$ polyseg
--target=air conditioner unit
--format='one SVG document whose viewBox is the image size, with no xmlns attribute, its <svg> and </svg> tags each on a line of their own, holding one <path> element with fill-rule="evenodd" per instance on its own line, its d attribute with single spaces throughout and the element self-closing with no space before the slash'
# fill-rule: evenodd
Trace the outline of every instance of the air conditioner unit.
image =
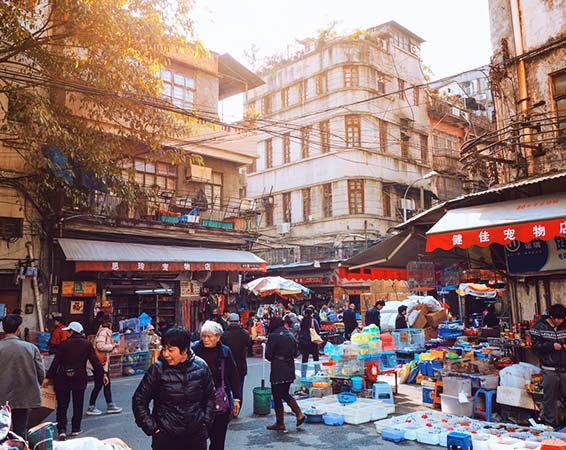
<svg viewBox="0 0 566 450">
<path fill-rule="evenodd" d="M 399 199 L 398 207 L 405 210 L 415 210 L 415 202 L 413 199 L 407 198 L 401 198 L 403 199 Z"/>
<path fill-rule="evenodd" d="M 313 220 L 313 216 L 312 215 L 308 215 L 305 220 L 308 222 L 311 222 Z"/>
<path fill-rule="evenodd" d="M 415 55 L 418 55 L 419 53 L 419 49 L 417 45 L 411 44 L 410 47 L 410 52 Z"/>
<path fill-rule="evenodd" d="M 286 234 L 290 232 L 290 223 L 286 222 L 285 222 L 277 225 L 277 232 L 280 234 Z"/>
<path fill-rule="evenodd" d="M 480 94 L 476 95 L 476 100 L 478 100 L 483 101 L 487 99 L 487 94 L 485 93 Z"/>
<path fill-rule="evenodd" d="M 456 116 L 460 116 L 460 109 L 456 107 L 451 107 L 451 111 L 450 111 L 452 115 Z"/>
</svg>

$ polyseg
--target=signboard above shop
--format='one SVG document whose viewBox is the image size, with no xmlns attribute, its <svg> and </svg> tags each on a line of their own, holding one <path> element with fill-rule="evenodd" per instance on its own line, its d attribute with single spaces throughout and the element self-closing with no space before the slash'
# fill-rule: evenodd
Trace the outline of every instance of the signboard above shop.
<svg viewBox="0 0 566 450">
<path fill-rule="evenodd" d="M 536 240 L 526 243 L 515 241 L 505 246 L 505 250 L 509 273 L 522 273 L 566 270 L 566 238 L 556 236 L 552 239 L 548 241 Z"/>
<path fill-rule="evenodd" d="M 96 297 L 96 282 L 88 281 L 63 281 L 62 286 L 61 293 L 62 297 Z"/>
</svg>

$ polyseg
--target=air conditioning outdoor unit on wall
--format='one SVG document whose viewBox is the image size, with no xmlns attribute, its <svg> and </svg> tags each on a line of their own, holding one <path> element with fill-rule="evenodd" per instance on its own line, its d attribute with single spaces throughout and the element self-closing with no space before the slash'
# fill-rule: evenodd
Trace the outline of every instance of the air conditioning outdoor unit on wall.
<svg viewBox="0 0 566 450">
<path fill-rule="evenodd" d="M 277 232 L 280 234 L 286 234 L 290 232 L 290 223 L 286 222 L 285 222 L 277 225 Z"/>
<path fill-rule="evenodd" d="M 402 209 L 409 210 L 415 210 L 415 203 L 414 199 L 406 198 L 402 199 L 399 199 L 398 207 Z"/>
</svg>

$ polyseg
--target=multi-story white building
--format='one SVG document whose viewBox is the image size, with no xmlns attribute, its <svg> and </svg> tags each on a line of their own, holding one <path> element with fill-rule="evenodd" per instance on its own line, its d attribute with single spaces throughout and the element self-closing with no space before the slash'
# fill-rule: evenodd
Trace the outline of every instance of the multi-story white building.
<svg viewBox="0 0 566 450">
<path fill-rule="evenodd" d="M 353 36 L 317 42 L 316 46 L 262 74 L 266 84 L 251 91 L 248 97 L 248 108 L 259 113 L 258 125 L 261 130 L 256 164 L 247 170 L 247 196 L 262 200 L 265 208 L 261 223 L 261 232 L 286 244 L 342 246 L 353 241 L 365 242 L 383 236 L 390 227 L 402 219 L 403 205 L 409 210 L 427 208 L 434 197 L 433 188 L 423 177 L 431 172 L 432 157 L 429 150 L 429 128 L 425 95 L 421 86 L 424 82 L 419 54 L 421 38 L 395 22 L 391 21 Z"/>
</svg>

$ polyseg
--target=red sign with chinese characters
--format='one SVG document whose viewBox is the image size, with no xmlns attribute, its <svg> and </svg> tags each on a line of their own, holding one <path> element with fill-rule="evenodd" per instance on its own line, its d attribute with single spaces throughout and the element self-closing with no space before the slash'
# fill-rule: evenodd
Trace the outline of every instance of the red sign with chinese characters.
<svg viewBox="0 0 566 450">
<path fill-rule="evenodd" d="M 407 280 L 407 269 L 385 268 L 364 268 L 352 270 L 351 271 L 344 267 L 338 267 L 338 278 L 354 281 L 363 280 L 371 281 L 372 280 Z"/>
<path fill-rule="evenodd" d="M 463 248 L 467 248 L 474 245 L 484 247 L 494 243 L 506 245 L 514 241 L 518 241 L 526 243 L 536 239 L 547 241 L 555 237 L 566 237 L 566 216 L 562 218 L 511 224 L 500 226 L 488 227 L 441 233 L 428 235 L 427 240 L 426 251 L 430 252 L 438 248 L 448 250 L 456 247 Z"/>
<path fill-rule="evenodd" d="M 308 284 L 312 285 L 313 284 L 322 284 L 323 282 L 323 277 L 302 277 L 296 278 L 290 277 L 289 279 L 297 283 L 305 285 Z"/>
<path fill-rule="evenodd" d="M 266 263 L 233 263 L 217 262 L 213 263 L 165 262 L 143 262 L 121 261 L 75 261 L 75 270 L 78 272 L 88 271 L 99 272 L 173 272 L 196 271 L 227 271 L 250 272 L 266 272 Z"/>
</svg>

